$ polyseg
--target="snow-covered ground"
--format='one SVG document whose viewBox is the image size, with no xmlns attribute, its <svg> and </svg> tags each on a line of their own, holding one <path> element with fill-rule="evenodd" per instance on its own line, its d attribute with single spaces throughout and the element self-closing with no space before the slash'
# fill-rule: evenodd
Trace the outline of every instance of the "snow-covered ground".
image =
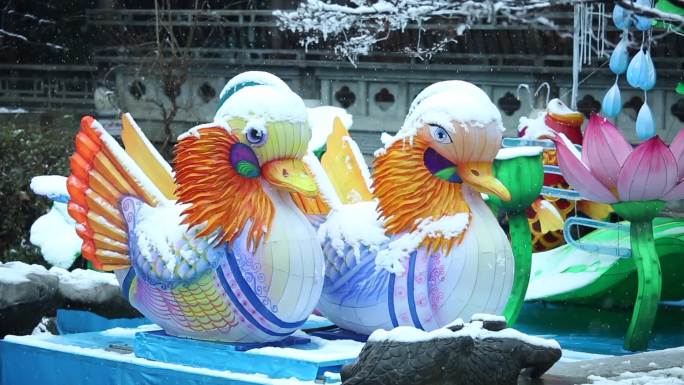
<svg viewBox="0 0 684 385">
<path fill-rule="evenodd" d="M 0 107 L 0 114 L 22 113 L 27 113 L 28 111 L 22 108 Z"/>
<path fill-rule="evenodd" d="M 597 376 L 590 376 L 588 380 L 592 381 L 588 384 L 597 385 L 684 385 L 684 367 L 676 367 L 672 368 L 635 373 L 629 372 L 622 373 L 619 376 L 606 378 Z"/>
</svg>

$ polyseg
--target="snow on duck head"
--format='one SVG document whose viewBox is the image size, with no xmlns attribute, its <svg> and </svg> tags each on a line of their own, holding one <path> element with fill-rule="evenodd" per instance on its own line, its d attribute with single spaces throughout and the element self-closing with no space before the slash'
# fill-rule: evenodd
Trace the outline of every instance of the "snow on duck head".
<svg viewBox="0 0 684 385">
<path fill-rule="evenodd" d="M 427 134 L 434 137 L 435 131 L 445 130 L 448 135 L 446 139 L 456 143 L 451 156 L 444 155 L 455 163 L 493 160 L 500 145 L 501 136 L 504 129 L 500 112 L 483 90 L 469 82 L 457 80 L 450 80 L 436 83 L 428 87 L 418 94 L 411 105 L 407 116 L 402 127 L 394 137 L 386 136 L 382 139 L 386 149 L 399 140 L 412 144 L 413 138 L 423 131 Z"/>
</svg>

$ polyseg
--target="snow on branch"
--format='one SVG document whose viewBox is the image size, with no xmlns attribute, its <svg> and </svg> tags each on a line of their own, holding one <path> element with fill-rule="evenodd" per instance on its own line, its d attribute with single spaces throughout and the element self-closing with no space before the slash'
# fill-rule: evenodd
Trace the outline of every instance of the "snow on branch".
<svg viewBox="0 0 684 385">
<path fill-rule="evenodd" d="M 423 59 L 429 59 L 432 54 L 445 50 L 449 44 L 456 42 L 455 37 L 460 36 L 473 24 L 492 23 L 513 23 L 547 27 L 558 29 L 554 22 L 540 15 L 542 11 L 556 5 L 570 4 L 578 0 L 470 0 L 464 1 L 440 0 L 352 0 L 350 5 L 333 4 L 322 0 L 305 0 L 293 11 L 274 11 L 279 28 L 301 34 L 300 44 L 305 47 L 325 41 L 332 43 L 336 54 L 346 58 L 354 65 L 360 56 L 367 55 L 375 45 L 387 39 L 390 33 L 396 31 L 404 32 L 409 25 L 418 27 L 418 40 L 415 47 L 406 48 L 405 53 Z M 442 31 L 442 36 L 427 43 L 421 41 L 421 37 L 425 32 L 425 24 L 436 19 L 448 19 L 447 22 L 454 27 Z"/>
</svg>

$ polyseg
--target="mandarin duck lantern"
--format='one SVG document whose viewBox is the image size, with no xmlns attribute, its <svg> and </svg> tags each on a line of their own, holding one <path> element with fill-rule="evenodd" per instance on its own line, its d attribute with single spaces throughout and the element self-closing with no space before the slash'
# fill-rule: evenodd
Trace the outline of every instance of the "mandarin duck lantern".
<svg viewBox="0 0 684 385">
<path fill-rule="evenodd" d="M 71 160 L 72 173 L 68 180 L 69 212 L 78 224 L 77 230 L 84 242 L 82 252 L 99 269 L 114 270 L 121 283 L 123 294 L 135 308 L 171 335 L 198 339 L 234 342 L 265 342 L 284 338 L 300 327 L 315 307 L 323 284 L 323 255 L 314 229 L 290 199 L 290 193 L 296 192 L 305 196 L 316 195 L 317 187 L 301 160 L 311 135 L 304 102 L 280 80 L 271 74 L 251 72 L 232 78 L 221 93 L 221 103 L 214 122 L 195 127 L 180 137 L 175 150 L 174 170 L 165 163 L 129 117 L 125 116 L 122 136 L 125 150 L 91 117 L 84 117 L 76 141 L 76 151 Z"/>
<path fill-rule="evenodd" d="M 485 193 L 509 200 L 510 193 L 492 174 L 492 166 L 501 142 L 503 129 L 500 113 L 483 90 L 470 83 L 461 81 L 446 81 L 429 86 L 417 96 L 401 129 L 395 136 L 383 135 L 385 146 L 377 152 L 371 181 L 364 182 L 363 164 L 356 171 L 352 165 L 364 162 L 352 145 L 345 132 L 332 135 L 319 164 L 309 162 L 331 207 L 330 213 L 323 219 L 318 232 L 326 259 L 325 283 L 318 310 L 341 328 L 368 335 L 378 328 L 389 329 L 398 326 L 412 326 L 426 330 L 439 328 L 459 318 L 468 318 L 476 313 L 501 313 L 509 298 L 514 274 L 514 262 L 509 240 L 480 194 Z M 335 169 L 331 159 L 341 161 Z"/>
</svg>

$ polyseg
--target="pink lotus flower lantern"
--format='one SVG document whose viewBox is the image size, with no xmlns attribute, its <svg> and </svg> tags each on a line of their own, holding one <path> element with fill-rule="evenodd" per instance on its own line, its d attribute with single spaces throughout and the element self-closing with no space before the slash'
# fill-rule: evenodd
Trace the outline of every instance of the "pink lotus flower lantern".
<svg viewBox="0 0 684 385">
<path fill-rule="evenodd" d="M 641 350 L 646 349 L 657 312 L 662 288 L 662 276 L 659 259 L 653 238 L 653 220 L 663 207 L 666 201 L 684 199 L 684 129 L 679 132 L 669 147 L 657 136 L 652 137 L 634 148 L 611 122 L 595 113 L 590 119 L 583 139 L 581 155 L 563 133 L 556 134 L 554 140 L 556 144 L 558 164 L 564 177 L 579 193 L 588 199 L 611 204 L 616 213 L 630 221 L 631 256 L 635 264 L 638 278 L 638 290 L 631 321 L 625 339 L 625 348 L 629 350 Z"/>
<path fill-rule="evenodd" d="M 627 201 L 675 200 L 684 199 L 684 130 L 681 130 L 669 147 L 657 136 L 653 137 L 633 148 L 618 129 L 608 120 L 594 113 L 590 119 L 584 136 L 581 155 L 567 138 L 562 134 L 557 135 L 555 139 L 559 166 L 568 183 L 585 197 L 591 200 L 610 204 Z"/>
</svg>

